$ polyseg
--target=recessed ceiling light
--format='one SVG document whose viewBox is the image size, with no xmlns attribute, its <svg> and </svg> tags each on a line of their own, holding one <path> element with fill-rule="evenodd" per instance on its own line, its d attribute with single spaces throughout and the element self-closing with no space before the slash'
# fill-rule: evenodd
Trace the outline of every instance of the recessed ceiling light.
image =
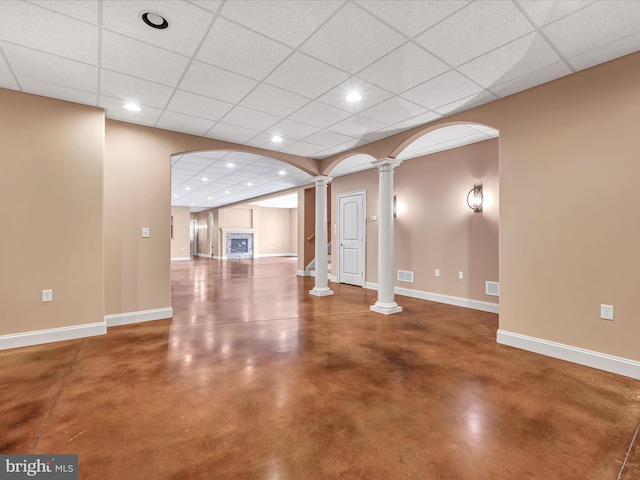
<svg viewBox="0 0 640 480">
<path fill-rule="evenodd" d="M 274 135 L 271 139 L 272 142 L 277 143 L 281 143 L 283 141 L 282 137 L 275 135 Z"/>
<path fill-rule="evenodd" d="M 211 198 L 209 195 L 208 200 L 212 200 L 212 196 Z"/>
<path fill-rule="evenodd" d="M 178 197 L 178 194 L 173 194 L 174 197 Z"/>
<path fill-rule="evenodd" d="M 191 190 L 191 188 L 190 187 L 186 187 L 185 190 Z"/>
<path fill-rule="evenodd" d="M 143 21 L 149 26 L 156 29 L 165 29 L 168 27 L 168 23 L 166 19 L 160 15 L 150 12 L 146 12 L 142 14 Z"/>
<path fill-rule="evenodd" d="M 361 100 L 363 98 L 362 97 L 358 92 L 354 91 L 352 92 L 351 92 L 345 97 L 347 101 L 352 102 L 356 102 Z"/>
<path fill-rule="evenodd" d="M 233 168 L 234 166 L 234 164 L 230 162 L 226 164 L 227 168 Z"/>
<path fill-rule="evenodd" d="M 227 194 L 231 193 L 227 190 L 223 193 Z"/>
<path fill-rule="evenodd" d="M 128 103 L 124 105 L 124 108 L 130 111 L 135 112 L 140 112 L 141 110 L 141 108 L 136 104 L 132 103 Z"/>
<path fill-rule="evenodd" d="M 192 206 L 196 204 L 195 203 L 191 203 Z"/>
<path fill-rule="evenodd" d="M 282 170 L 281 170 L 277 173 L 280 175 L 286 175 L 286 171 Z"/>
<path fill-rule="evenodd" d="M 246 186 L 247 185 L 248 186 L 252 186 L 252 183 L 251 182 L 247 182 Z"/>
<path fill-rule="evenodd" d="M 208 178 L 206 177 L 204 177 L 203 176 L 202 181 L 206 181 L 204 182 L 208 181 Z"/>
</svg>

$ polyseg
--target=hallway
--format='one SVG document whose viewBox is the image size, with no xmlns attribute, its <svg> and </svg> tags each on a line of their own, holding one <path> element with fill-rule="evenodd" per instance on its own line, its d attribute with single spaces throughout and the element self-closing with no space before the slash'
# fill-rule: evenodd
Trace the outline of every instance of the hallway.
<svg viewBox="0 0 640 480">
<path fill-rule="evenodd" d="M 630 447 L 640 419 L 640 382 L 631 379 L 496 344 L 497 315 L 405 297 L 396 297 L 404 312 L 388 317 L 368 310 L 377 298 L 376 291 L 331 283 L 335 295 L 326 298 L 308 295 L 314 278 L 296 276 L 296 259 L 275 257 L 249 260 L 219 261 L 199 258 L 189 262 L 171 262 L 173 319 L 110 328 L 108 335 L 0 352 L 0 453 L 78 453 L 80 479 L 437 479 L 450 480 L 573 479 L 634 480 L 640 477 L 640 438 Z"/>
</svg>

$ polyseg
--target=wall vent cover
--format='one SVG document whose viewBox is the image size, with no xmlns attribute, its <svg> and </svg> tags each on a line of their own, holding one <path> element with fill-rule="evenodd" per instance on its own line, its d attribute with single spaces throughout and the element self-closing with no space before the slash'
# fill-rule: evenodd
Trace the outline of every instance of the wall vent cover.
<svg viewBox="0 0 640 480">
<path fill-rule="evenodd" d="M 398 281 L 407 282 L 413 283 L 414 279 L 414 274 L 412 271 L 408 271 L 398 270 Z"/>
<path fill-rule="evenodd" d="M 499 296 L 499 282 L 495 282 L 487 281 L 486 284 L 486 295 L 497 296 Z"/>
</svg>

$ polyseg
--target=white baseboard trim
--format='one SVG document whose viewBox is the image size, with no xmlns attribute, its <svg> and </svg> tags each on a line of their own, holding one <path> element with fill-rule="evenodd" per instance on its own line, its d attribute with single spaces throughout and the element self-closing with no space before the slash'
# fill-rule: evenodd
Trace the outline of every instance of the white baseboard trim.
<svg viewBox="0 0 640 480">
<path fill-rule="evenodd" d="M 332 275 L 328 275 L 328 280 L 332 282 L 336 283 L 338 282 L 337 277 L 337 276 Z"/>
<path fill-rule="evenodd" d="M 202 253 L 198 253 L 197 256 L 200 257 L 207 258 L 211 258 L 210 255 Z"/>
<path fill-rule="evenodd" d="M 499 304 L 495 303 L 471 299 L 436 293 L 410 289 L 396 286 L 393 293 L 400 295 L 457 306 L 493 313 L 499 313 Z M 367 282 L 364 287 L 368 289 L 377 290 L 377 283 Z"/>
<path fill-rule="evenodd" d="M 171 261 L 190 261 L 191 259 L 191 257 L 173 257 L 172 256 Z"/>
<path fill-rule="evenodd" d="M 268 257 L 297 257 L 297 253 L 277 253 L 275 254 L 260 254 L 255 256 L 255 258 Z"/>
<path fill-rule="evenodd" d="M 35 331 L 5 335 L 0 336 L 0 350 L 37 345 L 42 344 L 75 339 L 106 334 L 107 332 L 107 327 L 105 322 L 95 323 Z"/>
<path fill-rule="evenodd" d="M 169 318 L 173 316 L 173 308 L 161 308 L 159 309 L 148 310 L 144 311 L 130 312 L 119 314 L 105 315 L 105 322 L 108 327 L 122 325 L 144 322 Z"/>
<path fill-rule="evenodd" d="M 640 380 L 640 362 L 597 352 L 537 338 L 502 330 L 498 330 L 497 335 L 497 343 L 529 351 L 551 357 L 629 377 Z"/>
<path fill-rule="evenodd" d="M 215 254 L 212 258 L 217 260 L 221 260 L 225 258 L 221 256 L 215 256 Z"/>
</svg>

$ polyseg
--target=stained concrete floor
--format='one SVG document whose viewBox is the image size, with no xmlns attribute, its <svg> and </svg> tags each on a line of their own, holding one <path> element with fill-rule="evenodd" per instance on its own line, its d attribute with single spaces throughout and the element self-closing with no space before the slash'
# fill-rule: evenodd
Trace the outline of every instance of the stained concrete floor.
<svg viewBox="0 0 640 480">
<path fill-rule="evenodd" d="M 172 263 L 174 319 L 110 328 L 107 335 L 0 352 L 0 453 L 79 453 L 80 479 L 491 479 L 636 480 L 640 478 L 640 382 L 627 378 L 496 344 L 497 315 L 404 297 L 396 297 L 404 312 L 387 317 L 369 311 L 377 292 L 334 283 L 335 296 L 319 298 L 308 295 L 314 279 L 295 277 L 295 260 L 269 258 L 225 262 L 205 259 Z"/>
</svg>

